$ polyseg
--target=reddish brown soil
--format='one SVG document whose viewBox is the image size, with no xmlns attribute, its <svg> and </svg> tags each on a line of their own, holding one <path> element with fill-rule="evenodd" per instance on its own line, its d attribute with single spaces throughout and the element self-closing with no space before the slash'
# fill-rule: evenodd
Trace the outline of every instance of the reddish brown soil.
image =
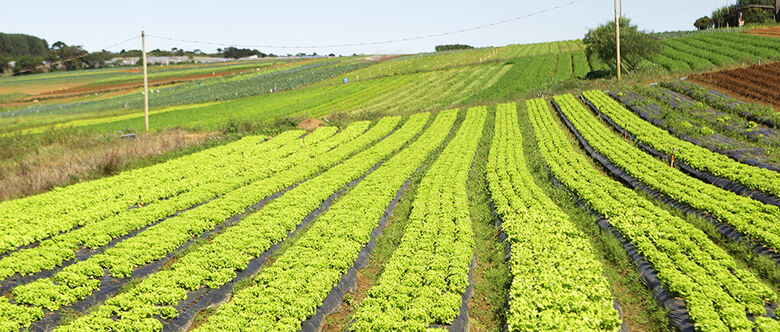
<svg viewBox="0 0 780 332">
<path fill-rule="evenodd" d="M 747 33 L 755 35 L 772 37 L 779 38 L 780 38 L 780 26 L 774 26 L 772 27 L 762 28 L 750 30 L 745 33 Z"/>
<path fill-rule="evenodd" d="M 731 95 L 735 95 L 763 103 L 773 105 L 776 109 L 780 110 L 780 62 L 758 65 L 753 65 L 748 67 L 693 75 L 689 78 L 691 79 L 717 89 Z"/>
</svg>

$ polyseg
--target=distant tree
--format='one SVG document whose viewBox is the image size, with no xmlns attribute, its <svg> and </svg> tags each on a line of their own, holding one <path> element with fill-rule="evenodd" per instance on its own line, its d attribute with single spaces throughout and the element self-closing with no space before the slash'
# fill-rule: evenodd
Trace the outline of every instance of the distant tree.
<svg viewBox="0 0 780 332">
<path fill-rule="evenodd" d="M 694 26 L 699 30 L 706 30 L 712 28 L 713 24 L 713 20 L 708 17 L 709 16 L 705 16 L 700 18 L 695 21 Z"/>
<path fill-rule="evenodd" d="M 661 51 L 663 47 L 658 38 L 640 30 L 637 26 L 630 24 L 629 18 L 620 18 L 620 25 L 621 58 L 624 64 L 631 68 L 636 68 L 643 59 L 650 55 Z M 611 21 L 596 28 L 589 31 L 585 36 L 583 40 L 586 46 L 586 54 L 589 58 L 595 56 L 607 63 L 613 70 L 617 67 L 616 63 L 615 22 Z"/>
<path fill-rule="evenodd" d="M 27 55 L 32 56 L 45 56 L 49 50 L 49 46 L 46 40 L 33 36 L 21 34 L 10 34 L 0 33 L 0 54 L 12 57 L 18 57 Z"/>
<path fill-rule="evenodd" d="M 17 58 L 16 63 L 13 69 L 14 73 L 20 73 L 18 72 L 29 73 L 42 72 L 42 68 L 43 57 L 33 56 L 29 55 L 25 55 Z"/>
<path fill-rule="evenodd" d="M 69 46 L 61 41 L 59 41 L 53 44 L 48 56 L 46 59 L 52 62 L 61 64 L 64 70 L 73 70 L 85 68 L 85 64 L 81 58 L 85 56 L 89 53 L 80 46 Z M 60 65 L 54 65 L 49 70 L 57 70 Z"/>
<path fill-rule="evenodd" d="M 726 6 L 716 9 L 712 14 L 712 18 L 715 28 L 724 28 L 728 26 L 733 26 L 735 22 L 731 22 L 732 15 L 732 11 L 736 10 L 731 6 Z"/>
<path fill-rule="evenodd" d="M 259 57 L 264 57 L 267 55 L 256 49 L 239 48 L 233 47 L 228 47 L 224 49 L 221 52 L 224 57 L 229 58 L 241 58 L 256 55 Z"/>
<path fill-rule="evenodd" d="M 712 14 L 713 23 L 716 28 L 735 27 L 739 25 L 739 14 L 738 7 L 752 5 L 758 5 L 775 6 L 775 0 L 737 0 L 736 4 L 718 8 Z M 742 18 L 745 24 L 756 24 L 771 23 L 775 21 L 774 15 L 773 11 L 759 8 L 748 8 L 742 10 L 743 14 Z"/>
<path fill-rule="evenodd" d="M 438 45 L 434 48 L 437 52 L 446 51 L 456 50 L 469 49 L 473 49 L 474 47 L 472 46 L 460 44 L 451 44 L 449 45 Z"/>
</svg>

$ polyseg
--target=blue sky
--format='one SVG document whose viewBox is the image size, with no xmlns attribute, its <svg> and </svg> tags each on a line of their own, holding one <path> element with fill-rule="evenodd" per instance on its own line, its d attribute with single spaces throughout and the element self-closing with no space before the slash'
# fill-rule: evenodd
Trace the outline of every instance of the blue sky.
<svg viewBox="0 0 780 332">
<path fill-rule="evenodd" d="M 0 32 L 30 34 L 45 38 L 50 44 L 60 40 L 94 51 L 139 34 L 142 28 L 150 34 L 180 39 L 210 41 L 229 44 L 262 45 L 317 45 L 372 42 L 447 32 L 491 23 L 541 10 L 566 3 L 571 0 L 525 1 L 398 0 L 390 1 L 365 1 L 343 0 L 317 1 L 252 1 L 222 0 L 160 1 L 135 0 L 131 1 L 15 1 L 5 4 L 3 18 L 0 22 Z M 486 46 L 561 40 L 581 38 L 587 30 L 614 17 L 613 0 L 584 0 L 570 6 L 536 16 L 480 30 L 442 37 L 390 44 L 355 47 L 287 49 L 260 49 L 279 54 L 305 52 L 346 54 L 359 53 L 411 53 L 432 51 L 435 45 L 453 43 Z M 714 8 L 733 2 L 724 0 L 623 0 L 623 13 L 646 31 L 692 30 L 696 18 L 710 14 Z M 169 49 L 173 47 L 214 51 L 218 46 L 203 45 L 148 39 L 147 48 Z M 140 41 L 134 41 L 111 50 L 140 48 Z"/>
</svg>

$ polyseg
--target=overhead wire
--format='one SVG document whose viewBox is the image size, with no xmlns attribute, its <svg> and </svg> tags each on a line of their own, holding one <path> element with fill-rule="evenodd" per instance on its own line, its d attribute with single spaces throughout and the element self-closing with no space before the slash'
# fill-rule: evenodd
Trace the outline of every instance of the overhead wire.
<svg viewBox="0 0 780 332">
<path fill-rule="evenodd" d="M 323 48 L 367 46 L 396 43 L 410 41 L 440 37 L 474 31 L 491 27 L 536 16 L 581 2 L 586 0 L 573 0 L 568 2 L 524 15 L 511 18 L 491 23 L 458 30 L 441 33 L 415 36 L 397 39 L 369 42 L 319 45 L 282 45 L 226 43 L 207 41 L 181 39 L 151 34 L 145 35 L 148 37 L 163 40 L 194 44 L 229 47 L 263 48 L 286 49 L 300 49 Z"/>
</svg>

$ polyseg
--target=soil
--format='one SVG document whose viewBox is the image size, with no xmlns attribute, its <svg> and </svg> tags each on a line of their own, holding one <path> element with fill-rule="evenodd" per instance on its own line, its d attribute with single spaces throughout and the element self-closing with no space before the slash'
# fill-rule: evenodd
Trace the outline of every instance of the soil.
<svg viewBox="0 0 780 332">
<path fill-rule="evenodd" d="M 310 118 L 308 118 L 297 125 L 301 129 L 309 131 L 313 130 L 325 124 L 321 121 L 316 119 Z"/>
<path fill-rule="evenodd" d="M 780 26 L 773 26 L 771 27 L 755 29 L 746 32 L 746 33 L 755 35 L 771 37 L 780 38 Z"/>
<path fill-rule="evenodd" d="M 776 110 L 780 110 L 780 62 L 775 62 L 735 69 L 692 75 L 689 79 L 706 85 L 731 95 L 737 95 L 758 102 L 772 105 Z"/>
</svg>

